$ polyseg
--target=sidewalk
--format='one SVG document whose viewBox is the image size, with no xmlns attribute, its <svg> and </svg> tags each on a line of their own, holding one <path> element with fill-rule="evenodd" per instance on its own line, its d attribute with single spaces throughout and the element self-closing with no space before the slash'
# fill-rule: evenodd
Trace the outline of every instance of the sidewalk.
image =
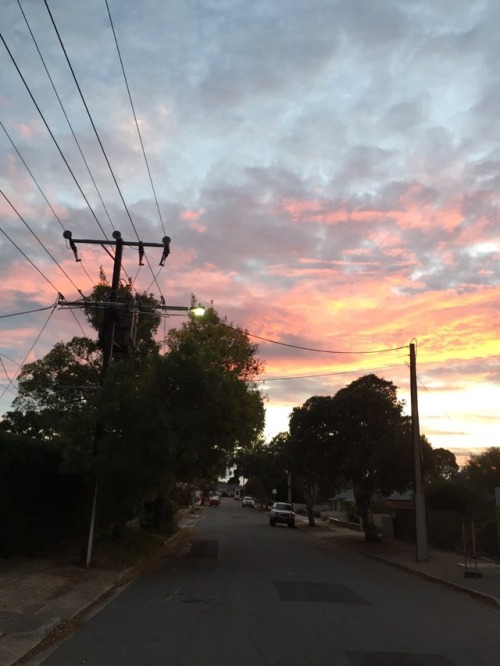
<svg viewBox="0 0 500 666">
<path fill-rule="evenodd" d="M 113 594 L 116 588 L 127 583 L 138 574 L 129 570 L 119 572 L 96 568 L 83 569 L 67 560 L 39 560 L 17 559 L 10 561 L 0 561 L 0 666 L 12 666 L 41 644 L 48 646 L 76 628 L 82 616 L 100 601 Z M 462 558 L 456 554 L 429 549 L 427 562 L 416 562 L 414 545 L 394 540 L 378 544 L 365 544 L 363 534 L 318 520 L 317 527 L 310 529 L 305 518 L 297 515 L 297 525 L 300 531 L 377 559 L 385 563 L 475 596 L 500 610 L 500 564 L 486 561 L 478 561 L 478 570 L 483 574 L 482 578 L 465 578 Z M 192 527 L 200 515 L 186 512 L 181 520 L 181 529 L 173 539 L 181 538 L 184 528 Z"/>
<path fill-rule="evenodd" d="M 428 547 L 428 560 L 424 562 L 416 562 L 416 545 L 395 539 L 376 544 L 364 542 L 364 533 L 316 520 L 316 528 L 310 528 L 306 518 L 297 515 L 299 529 L 306 531 L 318 538 L 326 539 L 341 546 L 353 549 L 369 557 L 380 560 L 386 564 L 450 587 L 476 597 L 500 610 L 500 563 L 481 558 L 477 558 L 477 571 L 481 578 L 465 577 L 464 557 L 459 554 Z"/>
<path fill-rule="evenodd" d="M 11 560 L 0 560 L 0 666 L 12 666 L 42 644 L 46 647 L 58 642 L 63 636 L 70 633 L 79 625 L 81 618 L 97 604 L 113 594 L 117 588 L 128 583 L 140 573 L 140 568 L 117 571 L 92 566 L 86 570 L 75 564 L 75 558 L 39 559 L 15 558 Z M 192 527 L 199 517 L 199 513 L 194 515 L 187 511 L 181 517 L 178 532 L 167 542 L 174 544 L 180 540 L 186 528 Z"/>
</svg>

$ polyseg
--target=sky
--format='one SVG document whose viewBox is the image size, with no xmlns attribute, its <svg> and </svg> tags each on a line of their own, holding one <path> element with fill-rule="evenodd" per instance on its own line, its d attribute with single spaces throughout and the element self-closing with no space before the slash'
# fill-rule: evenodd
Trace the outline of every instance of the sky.
<svg viewBox="0 0 500 666">
<path fill-rule="evenodd" d="M 76 239 L 106 240 L 118 229 L 125 241 L 161 243 L 165 235 L 171 236 L 171 254 L 160 268 L 161 248 L 147 248 L 145 265 L 139 267 L 137 249 L 125 247 L 123 270 L 138 291 L 147 290 L 170 305 L 189 306 L 191 294 L 248 332 L 266 366 L 260 384 L 266 399 L 266 439 L 287 430 L 290 411 L 315 395 L 332 395 L 357 378 L 371 373 L 395 383 L 409 413 L 409 344 L 416 344 L 420 429 L 434 447 L 452 450 L 460 463 L 483 447 L 500 446 L 500 268 L 500 76 L 498 72 L 500 3 L 492 0 L 145 0 L 0 0 L 0 275 L 0 415 L 7 411 L 16 395 L 16 376 L 22 364 L 43 357 L 56 342 L 92 332 L 79 309 L 53 308 L 60 292 L 68 302 L 90 293 L 102 267 L 110 278 L 113 261 L 100 245 L 78 245 L 79 264 L 62 235 L 68 229 Z M 162 321 L 160 337 L 184 320 L 170 315 Z"/>
</svg>

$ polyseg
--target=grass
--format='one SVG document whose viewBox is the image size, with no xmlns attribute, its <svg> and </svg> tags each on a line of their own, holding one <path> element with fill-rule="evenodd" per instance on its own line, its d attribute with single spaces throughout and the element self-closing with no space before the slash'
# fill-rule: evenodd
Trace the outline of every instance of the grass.
<svg viewBox="0 0 500 666">
<path fill-rule="evenodd" d="M 106 568 L 121 570 L 134 566 L 140 562 L 156 555 L 162 550 L 168 537 L 168 535 L 148 532 L 140 527 L 126 527 L 117 539 L 102 535 L 95 541 L 93 549 L 93 564 Z"/>
</svg>

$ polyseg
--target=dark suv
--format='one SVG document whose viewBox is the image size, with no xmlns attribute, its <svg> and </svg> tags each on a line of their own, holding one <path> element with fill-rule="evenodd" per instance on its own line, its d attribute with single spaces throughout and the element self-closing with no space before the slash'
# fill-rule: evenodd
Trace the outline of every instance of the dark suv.
<svg viewBox="0 0 500 666">
<path fill-rule="evenodd" d="M 274 503 L 271 509 L 269 522 L 271 526 L 275 526 L 278 523 L 284 523 L 288 525 L 288 527 L 293 528 L 295 527 L 295 514 L 293 510 L 293 505 L 288 503 L 278 502 Z"/>
</svg>

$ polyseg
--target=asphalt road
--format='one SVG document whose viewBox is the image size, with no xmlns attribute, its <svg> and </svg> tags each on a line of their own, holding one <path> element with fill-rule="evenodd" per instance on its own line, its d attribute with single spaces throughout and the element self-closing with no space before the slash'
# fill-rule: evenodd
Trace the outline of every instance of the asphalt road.
<svg viewBox="0 0 500 666">
<path fill-rule="evenodd" d="M 192 550 L 183 556 L 163 562 L 159 568 L 135 580 L 43 662 L 47 666 L 150 666 L 310 666 L 500 666 L 500 613 L 464 595 L 391 568 L 296 529 L 284 526 L 270 527 L 267 516 L 254 509 L 243 509 L 239 502 L 226 498 L 220 507 L 208 507 L 196 527 Z"/>
</svg>

